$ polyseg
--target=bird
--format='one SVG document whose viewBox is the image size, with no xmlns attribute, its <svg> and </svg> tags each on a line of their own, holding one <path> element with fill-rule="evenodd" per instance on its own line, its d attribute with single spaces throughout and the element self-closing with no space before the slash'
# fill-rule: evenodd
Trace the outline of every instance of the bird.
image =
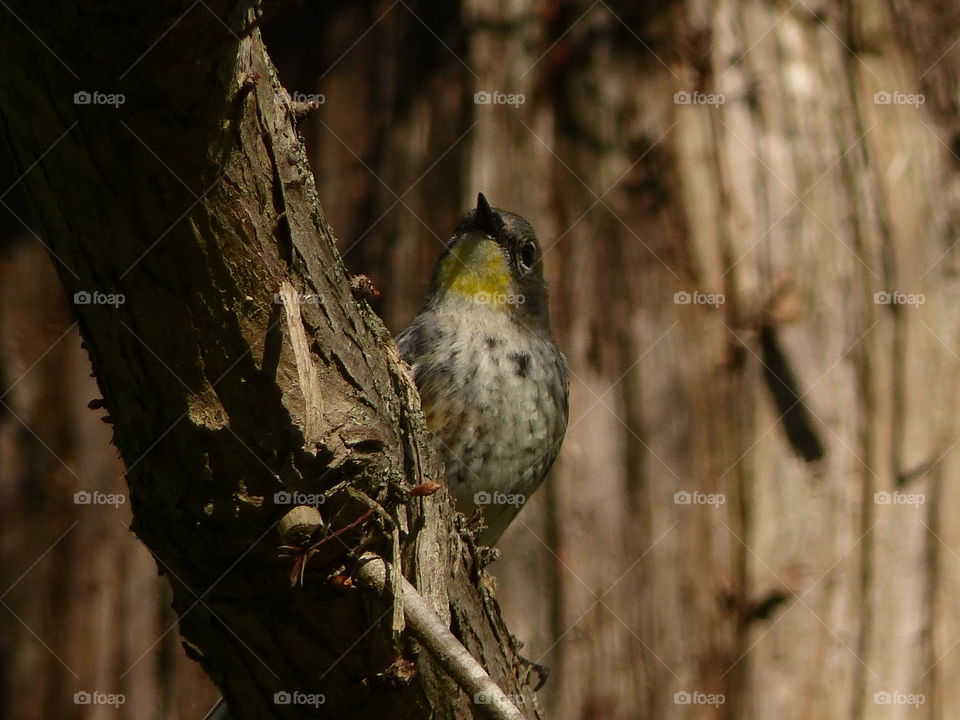
<svg viewBox="0 0 960 720">
<path fill-rule="evenodd" d="M 569 367 L 550 330 L 548 289 L 543 272 L 543 251 L 532 225 L 520 215 L 492 207 L 482 192 L 478 194 L 476 207 L 465 214 L 437 261 L 423 308 L 396 338 L 402 359 L 409 365 L 429 428 L 435 438 L 457 509 L 470 517 L 479 506 L 485 526 L 477 535 L 478 543 L 493 546 L 549 472 L 557 457 L 568 425 Z"/>
</svg>

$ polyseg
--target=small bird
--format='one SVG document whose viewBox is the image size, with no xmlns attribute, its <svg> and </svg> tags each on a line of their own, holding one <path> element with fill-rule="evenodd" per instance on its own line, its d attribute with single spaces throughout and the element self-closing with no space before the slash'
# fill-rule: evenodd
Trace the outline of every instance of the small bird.
<svg viewBox="0 0 960 720">
<path fill-rule="evenodd" d="M 401 356 L 410 365 L 429 427 L 437 439 L 450 487 L 459 510 L 470 516 L 476 507 L 482 507 L 486 528 L 477 536 L 480 543 L 493 546 L 544 478 L 559 453 L 568 422 L 569 368 L 548 327 L 548 290 L 543 276 L 541 248 L 531 224 L 519 215 L 492 207 L 480 192 L 476 208 L 466 213 L 437 263 L 423 309 L 397 338 Z"/>
</svg>

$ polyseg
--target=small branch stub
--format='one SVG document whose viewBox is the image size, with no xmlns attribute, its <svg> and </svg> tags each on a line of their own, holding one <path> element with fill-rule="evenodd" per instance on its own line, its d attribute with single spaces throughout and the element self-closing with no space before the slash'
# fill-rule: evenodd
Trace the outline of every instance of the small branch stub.
<svg viewBox="0 0 960 720">
<path fill-rule="evenodd" d="M 291 546 L 299 546 L 307 544 L 319 528 L 323 526 L 323 519 L 318 509 L 312 506 L 304 505 L 297 505 L 285 514 L 278 524 L 279 532 L 284 544 Z"/>
</svg>

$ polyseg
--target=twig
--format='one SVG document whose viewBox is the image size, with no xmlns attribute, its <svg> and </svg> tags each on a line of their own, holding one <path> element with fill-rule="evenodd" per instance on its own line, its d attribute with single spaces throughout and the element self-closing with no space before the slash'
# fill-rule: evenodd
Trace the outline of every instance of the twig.
<svg viewBox="0 0 960 720">
<path fill-rule="evenodd" d="M 450 631 L 412 584 L 405 577 L 400 576 L 400 591 L 406 623 L 413 634 L 439 664 L 472 699 L 482 696 L 485 701 L 476 704 L 478 711 L 490 720 L 525 720 L 514 703 L 503 691 L 480 664 Z M 375 554 L 370 552 L 362 554 L 356 575 L 360 583 L 382 594 L 386 590 L 388 574 L 392 574 L 389 564 Z"/>
</svg>

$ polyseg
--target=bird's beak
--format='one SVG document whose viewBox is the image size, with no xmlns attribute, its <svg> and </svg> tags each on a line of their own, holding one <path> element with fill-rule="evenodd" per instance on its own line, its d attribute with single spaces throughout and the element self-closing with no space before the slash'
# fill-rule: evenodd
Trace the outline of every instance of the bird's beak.
<svg viewBox="0 0 960 720">
<path fill-rule="evenodd" d="M 497 222 L 493 211 L 483 193 L 478 193 L 477 206 L 475 215 L 477 228 L 492 237 L 497 237 L 499 230 Z"/>
</svg>

